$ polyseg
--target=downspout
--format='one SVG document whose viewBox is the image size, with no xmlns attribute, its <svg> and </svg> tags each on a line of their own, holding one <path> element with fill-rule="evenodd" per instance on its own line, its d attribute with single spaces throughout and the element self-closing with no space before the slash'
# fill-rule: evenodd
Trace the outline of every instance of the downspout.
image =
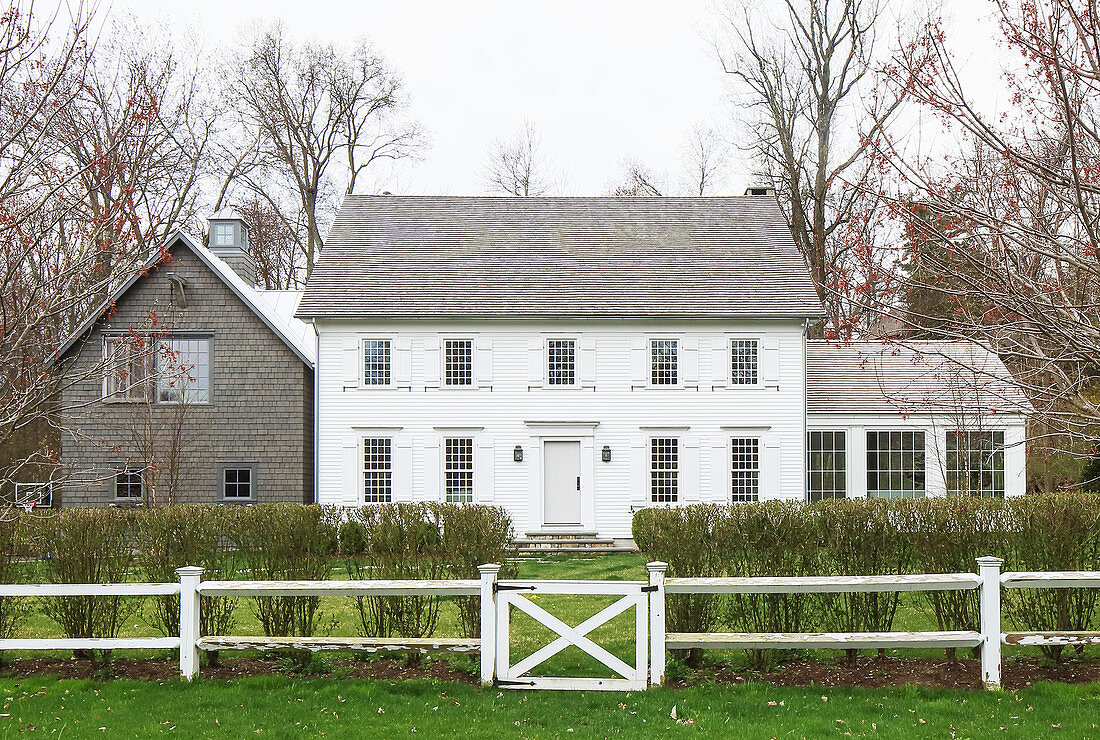
<svg viewBox="0 0 1100 740">
<path fill-rule="evenodd" d="M 314 400 L 313 413 L 313 472 L 314 504 L 319 503 L 319 428 L 320 370 L 319 333 L 316 327 L 315 318 L 310 317 L 310 324 L 313 328 L 315 337 L 315 357 L 313 391 Z"/>
<path fill-rule="evenodd" d="M 809 319 L 804 319 L 803 325 L 802 344 L 803 394 L 802 399 L 803 421 L 802 438 L 803 450 L 802 461 L 804 477 L 802 493 L 804 500 L 808 501 L 808 426 L 808 349 L 808 343 L 807 338 Z"/>
</svg>

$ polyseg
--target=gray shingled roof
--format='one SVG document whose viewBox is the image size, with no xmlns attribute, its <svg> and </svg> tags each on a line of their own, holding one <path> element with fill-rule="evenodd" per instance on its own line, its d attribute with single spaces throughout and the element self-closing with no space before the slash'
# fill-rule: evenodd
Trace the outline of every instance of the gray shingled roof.
<svg viewBox="0 0 1100 740">
<path fill-rule="evenodd" d="M 298 314 L 304 317 L 715 317 L 815 317 L 823 312 L 804 261 L 773 197 L 757 196 L 710 198 L 571 198 L 348 196 L 341 205 L 323 252 L 309 280 Z"/>
<path fill-rule="evenodd" d="M 902 344 L 875 342 L 855 342 L 848 344 L 816 340 L 807 342 L 807 409 L 809 413 L 950 413 L 963 411 L 973 413 L 1007 412 L 1028 413 L 1033 409 L 998 357 L 979 346 L 965 342 L 907 341 Z"/>
</svg>

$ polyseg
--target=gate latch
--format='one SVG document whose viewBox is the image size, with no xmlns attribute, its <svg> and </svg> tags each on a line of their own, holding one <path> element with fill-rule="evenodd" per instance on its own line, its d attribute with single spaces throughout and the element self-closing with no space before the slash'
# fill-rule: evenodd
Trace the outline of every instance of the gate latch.
<svg viewBox="0 0 1100 740">
<path fill-rule="evenodd" d="M 493 585 L 494 594 L 500 591 L 517 591 L 528 590 L 533 591 L 537 588 L 532 585 L 528 585 L 524 586 L 518 585 L 504 584 L 496 581 Z"/>
<path fill-rule="evenodd" d="M 494 682 L 498 686 L 534 686 L 536 682 L 532 681 L 521 681 L 503 680 L 499 679 Z"/>
<path fill-rule="evenodd" d="M 658 588 L 656 585 L 651 585 L 647 586 L 641 586 L 641 592 L 646 593 L 650 593 L 657 592 Z"/>
</svg>

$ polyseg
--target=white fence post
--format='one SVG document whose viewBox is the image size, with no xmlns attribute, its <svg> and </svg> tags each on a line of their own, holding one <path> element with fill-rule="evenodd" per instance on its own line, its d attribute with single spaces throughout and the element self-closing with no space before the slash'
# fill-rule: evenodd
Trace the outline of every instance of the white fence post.
<svg viewBox="0 0 1100 740">
<path fill-rule="evenodd" d="M 646 566 L 649 573 L 649 584 L 651 589 L 649 606 L 650 670 L 649 682 L 651 686 L 658 686 L 663 684 L 665 675 L 665 662 L 666 658 L 665 645 L 666 630 L 665 619 L 665 575 L 668 564 L 660 561 L 648 562 Z"/>
<path fill-rule="evenodd" d="M 480 629 L 481 651 L 481 684 L 490 685 L 494 682 L 496 655 L 496 599 L 495 586 L 500 568 L 500 564 L 484 564 L 477 567 L 480 574 Z"/>
<path fill-rule="evenodd" d="M 205 568 L 196 566 L 186 566 L 175 569 L 180 581 L 180 672 L 183 679 L 191 681 L 199 672 L 199 653 L 197 642 L 200 636 L 200 598 L 198 587 Z"/>
<path fill-rule="evenodd" d="M 983 683 L 987 689 L 999 689 L 1001 685 L 1001 645 L 1000 568 L 1003 562 L 1001 558 L 988 556 L 977 558 L 981 583 L 979 588 L 980 610 L 980 628 L 983 638 L 981 646 L 981 662 Z"/>
</svg>

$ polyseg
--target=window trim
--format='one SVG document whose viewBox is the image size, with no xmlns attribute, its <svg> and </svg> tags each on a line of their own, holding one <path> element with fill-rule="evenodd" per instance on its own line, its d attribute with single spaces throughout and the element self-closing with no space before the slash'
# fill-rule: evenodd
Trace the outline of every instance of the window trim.
<svg viewBox="0 0 1100 740">
<path fill-rule="evenodd" d="M 651 389 L 684 389 L 683 359 L 684 336 L 676 334 L 671 335 L 648 335 L 645 342 L 646 350 L 646 388 Z M 668 384 L 653 384 L 654 362 L 654 342 L 667 341 L 675 342 L 676 374 L 676 382 Z"/>
<path fill-rule="evenodd" d="M 248 462 L 229 462 L 220 464 L 219 482 L 221 489 L 221 500 L 226 503 L 252 503 L 256 501 L 257 475 L 257 464 Z M 225 475 L 228 470 L 249 470 L 249 495 L 246 497 L 230 497 L 225 495 L 226 486 Z"/>
<path fill-rule="evenodd" d="M 944 437 L 944 444 L 943 455 L 944 459 L 945 489 L 946 495 L 965 495 L 983 498 L 1005 498 L 1007 489 L 1005 429 L 980 429 L 964 430 L 946 430 Z M 957 448 L 953 452 L 949 447 L 952 438 L 957 439 L 962 435 L 973 435 L 975 434 L 990 435 L 992 444 L 991 453 L 1000 455 L 1000 467 L 1001 487 L 999 491 L 994 486 L 987 494 L 980 486 L 980 478 L 983 472 L 980 468 L 977 472 L 979 479 L 979 488 L 977 492 L 971 491 L 964 493 L 959 489 L 957 485 L 953 488 L 951 484 L 952 478 L 956 480 L 965 474 L 972 475 L 973 471 L 969 471 L 969 461 L 966 470 L 950 468 L 949 461 L 953 454 L 958 461 L 960 453 Z M 995 482 L 998 471 L 994 468 L 989 471 Z M 999 433 L 1001 437 L 999 444 L 996 437 Z M 970 451 L 971 447 L 968 443 L 966 451 Z"/>
<path fill-rule="evenodd" d="M 375 434 L 366 433 L 360 436 L 357 447 L 358 493 L 358 500 L 362 506 L 381 504 L 389 504 L 394 502 L 395 459 L 397 446 L 395 436 L 383 433 Z M 389 474 L 388 491 L 388 501 L 366 501 L 366 444 L 368 440 L 386 440 L 389 446 L 388 455 L 388 470 Z M 384 469 L 378 468 L 374 468 L 370 470 L 378 471 Z"/>
<path fill-rule="evenodd" d="M 117 391 L 111 391 L 111 378 L 113 371 L 117 366 L 112 358 L 112 344 L 128 339 L 128 334 L 115 332 L 103 334 L 102 360 L 103 364 L 102 383 L 102 402 L 111 404 L 156 403 L 156 358 L 157 352 L 147 348 L 144 354 L 146 375 L 142 383 L 145 387 L 144 392 L 141 396 L 131 395 L 120 396 Z M 147 335 L 139 335 L 148 344 L 154 340 Z M 124 341 L 124 346 L 130 347 Z"/>
<path fill-rule="evenodd" d="M 764 488 L 765 451 L 766 447 L 764 436 L 753 429 L 726 429 L 726 455 L 725 466 L 726 488 L 726 504 L 745 503 L 753 503 L 761 501 Z M 733 444 L 735 440 L 756 440 L 756 497 L 749 501 L 734 500 L 733 483 Z M 743 469 L 749 472 L 752 470 Z"/>
<path fill-rule="evenodd" d="M 929 437 L 928 430 L 922 427 L 893 427 L 864 427 L 863 456 L 864 493 L 867 499 L 901 497 L 922 498 L 928 496 L 929 464 L 931 457 L 928 441 Z M 873 495 L 873 491 L 877 492 L 882 489 L 873 488 L 869 485 L 870 467 L 867 463 L 867 457 L 869 453 L 868 436 L 873 433 L 878 434 L 894 432 L 920 434 L 924 439 L 924 444 L 921 450 L 924 457 L 924 466 L 920 470 L 924 479 L 924 487 L 920 489 L 914 489 L 911 496 L 885 496 Z M 901 494 L 906 493 L 903 487 Z"/>
<path fill-rule="evenodd" d="M 380 389 L 391 389 L 395 387 L 395 376 L 394 353 L 395 342 L 394 337 L 385 335 L 377 335 L 375 336 L 360 336 L 358 340 L 358 387 L 365 390 Z M 366 363 L 366 343 L 368 342 L 386 342 L 388 347 L 387 366 L 387 383 L 366 383 L 367 368 Z"/>
<path fill-rule="evenodd" d="M 762 367 L 763 353 L 763 338 L 756 334 L 726 334 L 725 339 L 725 357 L 726 372 L 725 382 L 728 389 L 757 389 L 763 387 Z M 755 343 L 756 349 L 756 378 L 754 383 L 735 383 L 733 376 L 733 345 L 734 341 L 751 341 Z"/>
<path fill-rule="evenodd" d="M 810 456 L 812 452 L 810 440 L 810 435 L 815 434 L 829 433 L 834 435 L 841 434 L 844 441 L 844 453 L 843 457 L 844 467 L 844 486 L 842 498 L 847 499 L 851 498 L 852 492 L 852 477 L 853 471 L 850 462 L 850 454 L 852 450 L 849 429 L 845 428 L 807 428 L 806 433 L 806 467 L 805 498 L 806 502 L 813 502 L 811 487 L 811 476 L 813 472 L 810 462 Z M 822 498 L 817 500 L 838 500 L 835 494 L 835 485 L 834 487 L 834 495 L 829 499 Z M 835 465 L 831 471 L 835 477 L 837 471 Z M 833 455 L 837 454 L 834 448 Z"/>
<path fill-rule="evenodd" d="M 669 433 L 656 433 L 648 436 L 645 450 L 646 454 L 646 494 L 647 506 L 679 506 L 684 500 L 681 489 L 683 466 L 683 439 L 679 434 Z M 660 472 L 654 466 L 654 442 L 658 440 L 673 440 L 675 444 L 676 460 L 675 468 L 667 469 L 675 472 L 674 499 L 669 501 L 655 501 L 654 472 Z"/>
<path fill-rule="evenodd" d="M 445 431 L 440 437 L 439 450 L 440 474 L 440 502 L 445 503 L 454 503 L 460 505 L 471 505 L 478 503 L 477 486 L 478 473 L 477 469 L 478 463 L 477 455 L 478 445 L 478 436 L 470 429 L 454 429 Z M 470 501 L 452 501 L 448 500 L 447 475 L 448 471 L 447 446 L 447 440 L 470 440 Z M 458 469 L 454 472 L 465 472 Z"/>
<path fill-rule="evenodd" d="M 145 466 L 141 466 L 133 464 L 121 464 L 113 466 L 112 485 L 112 498 L 114 502 L 140 502 L 145 500 L 145 485 L 144 476 Z M 136 474 L 138 477 L 140 495 L 136 496 L 118 496 L 119 475 L 124 473 L 127 474 Z"/>
<path fill-rule="evenodd" d="M 171 332 L 157 340 L 158 344 L 154 357 L 153 383 L 154 403 L 163 406 L 177 406 L 183 403 L 190 406 L 208 406 L 214 404 L 214 343 L 212 334 L 207 333 Z M 162 344 L 173 341 L 207 341 L 206 371 L 207 383 L 207 398 L 203 401 L 176 401 L 172 400 L 164 401 L 160 400 L 161 380 L 160 371 L 157 367 L 162 351 Z"/>
<path fill-rule="evenodd" d="M 441 388 L 448 390 L 463 390 L 476 389 L 478 385 L 476 367 L 477 359 L 477 339 L 474 335 L 442 336 L 440 340 L 440 362 Z M 469 346 L 469 382 L 464 384 L 453 384 L 448 382 L 447 361 L 447 345 L 451 342 L 467 342 Z M 391 349 L 391 366 L 392 364 L 392 347 Z"/>
<path fill-rule="evenodd" d="M 579 336 L 559 335 L 544 336 L 543 345 L 543 368 L 545 381 L 543 387 L 550 389 L 575 389 L 580 387 L 579 366 L 580 340 Z M 572 376 L 573 382 L 569 384 L 551 382 L 551 365 L 550 342 L 567 342 L 572 342 L 573 348 Z"/>
</svg>

